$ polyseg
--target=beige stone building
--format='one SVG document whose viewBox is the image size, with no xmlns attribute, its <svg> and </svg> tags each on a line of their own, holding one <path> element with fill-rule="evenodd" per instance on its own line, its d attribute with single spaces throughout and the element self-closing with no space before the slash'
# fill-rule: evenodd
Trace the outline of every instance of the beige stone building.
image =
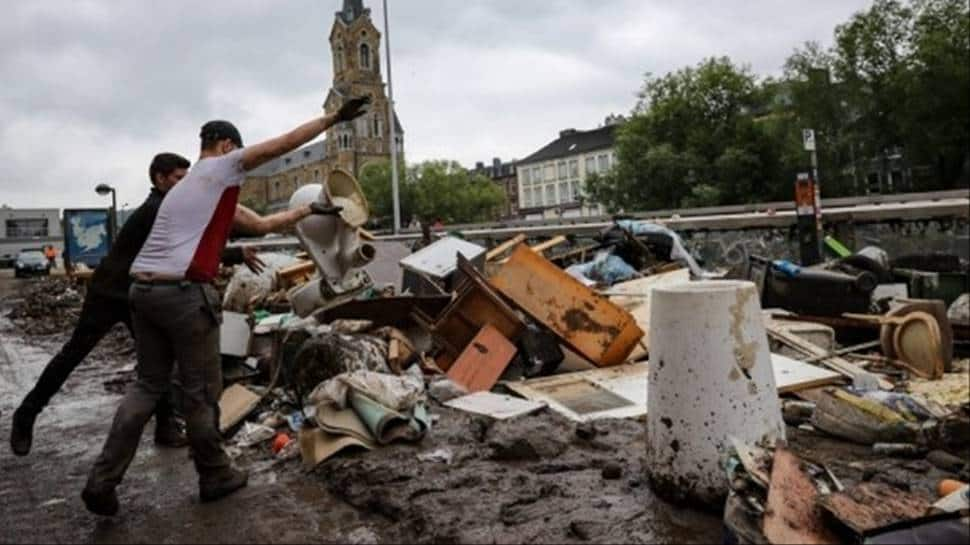
<svg viewBox="0 0 970 545">
<path fill-rule="evenodd" d="M 330 129 L 324 140 L 311 144 L 268 163 L 249 173 L 240 195 L 240 202 L 261 210 L 275 210 L 285 207 L 286 202 L 295 190 L 302 185 L 321 182 L 329 171 L 338 166 L 357 175 L 370 164 L 390 160 L 390 126 L 387 120 L 388 102 L 382 77 L 380 53 L 381 35 L 371 20 L 370 9 L 364 7 L 363 0 L 344 0 L 342 10 L 336 13 L 329 39 L 332 57 L 333 84 L 324 101 L 324 110 L 331 114 L 350 97 L 369 95 L 372 101 L 366 114 L 351 122 L 342 123 Z M 399 154 L 403 154 L 403 130 L 395 115 L 396 138 Z"/>
</svg>

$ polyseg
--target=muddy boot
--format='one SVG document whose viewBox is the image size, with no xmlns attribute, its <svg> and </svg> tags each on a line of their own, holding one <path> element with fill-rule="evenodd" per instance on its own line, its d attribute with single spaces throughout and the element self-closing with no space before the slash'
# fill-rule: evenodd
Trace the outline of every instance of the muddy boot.
<svg viewBox="0 0 970 545">
<path fill-rule="evenodd" d="M 173 417 L 166 418 L 156 418 L 155 439 L 155 444 L 162 447 L 173 448 L 181 448 L 187 446 L 189 442 L 183 426 L 179 420 Z"/>
<path fill-rule="evenodd" d="M 12 451 L 18 456 L 25 456 L 30 453 L 32 443 L 33 428 L 37 414 L 20 406 L 14 413 L 12 419 L 10 442 Z"/>
<path fill-rule="evenodd" d="M 81 496 L 88 510 L 92 513 L 104 516 L 114 516 L 119 511 L 119 502 L 114 488 L 93 488 L 89 483 L 82 492 Z"/>
<path fill-rule="evenodd" d="M 248 481 L 248 473 L 231 467 L 228 467 L 217 475 L 200 481 L 200 500 L 204 503 L 218 500 L 246 486 Z"/>
</svg>

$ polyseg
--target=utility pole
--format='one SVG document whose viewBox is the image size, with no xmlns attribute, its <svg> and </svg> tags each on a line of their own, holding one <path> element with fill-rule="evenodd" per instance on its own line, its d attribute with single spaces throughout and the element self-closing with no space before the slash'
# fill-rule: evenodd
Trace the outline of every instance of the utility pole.
<svg viewBox="0 0 970 545">
<path fill-rule="evenodd" d="M 390 132 L 391 160 L 392 188 L 394 227 L 394 233 L 398 234 L 401 229 L 401 221 L 397 154 L 396 128 L 393 92 L 391 60 L 390 34 L 389 29 L 387 0 L 383 0 L 384 20 L 384 36 L 385 40 L 388 84 L 388 121 Z"/>
</svg>

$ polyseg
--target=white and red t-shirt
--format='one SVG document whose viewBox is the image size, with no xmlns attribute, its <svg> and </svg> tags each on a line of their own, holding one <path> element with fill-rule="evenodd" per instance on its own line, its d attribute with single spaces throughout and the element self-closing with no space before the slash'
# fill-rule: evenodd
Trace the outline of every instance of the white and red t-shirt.
<svg viewBox="0 0 970 545">
<path fill-rule="evenodd" d="M 131 266 L 131 273 L 149 273 L 171 277 L 180 277 L 197 282 L 209 282 L 217 276 L 221 253 L 224 248 L 232 225 L 241 185 L 246 175 L 241 163 L 243 150 L 238 149 L 222 156 L 199 160 L 179 183 L 167 193 L 147 240 Z"/>
</svg>

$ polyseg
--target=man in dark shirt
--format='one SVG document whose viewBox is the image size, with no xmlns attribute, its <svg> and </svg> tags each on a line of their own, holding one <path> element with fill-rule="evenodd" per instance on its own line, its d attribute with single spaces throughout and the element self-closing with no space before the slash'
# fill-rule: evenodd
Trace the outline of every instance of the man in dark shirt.
<svg viewBox="0 0 970 545">
<path fill-rule="evenodd" d="M 160 153 L 153 160 L 148 171 L 153 186 L 147 199 L 129 218 L 118 235 L 109 253 L 101 262 L 94 272 L 84 300 L 78 322 L 71 337 L 45 368 L 37 382 L 14 413 L 11 431 L 11 448 L 16 455 L 25 456 L 30 451 L 34 421 L 53 396 L 63 385 L 73 371 L 107 333 L 118 323 L 124 323 L 131 332 L 132 328 L 128 304 L 129 268 L 148 236 L 165 193 L 185 175 L 190 165 L 188 160 L 176 154 Z M 164 397 L 156 409 L 156 443 L 165 446 L 180 447 L 188 443 L 172 413 L 171 403 Z"/>
<path fill-rule="evenodd" d="M 108 254 L 93 273 L 76 327 L 70 339 L 46 366 L 34 388 L 29 392 L 13 416 L 10 441 L 13 452 L 21 457 L 27 455 L 31 448 L 34 422 L 39 414 L 73 371 L 107 333 L 118 323 L 123 323 L 132 331 L 128 294 L 132 279 L 129 274 L 130 267 L 148 237 L 165 194 L 186 175 L 190 162 L 183 157 L 170 153 L 161 153 L 154 158 L 148 171 L 153 185 L 149 197 L 127 220 Z M 310 206 L 261 217 L 244 206 L 237 206 L 233 219 L 233 229 L 244 234 L 261 235 L 287 228 L 310 214 L 327 214 L 335 211 L 317 206 Z M 187 445 L 187 439 L 172 411 L 170 398 L 162 397 L 156 409 L 155 443 L 164 446 L 179 447 Z M 234 247 L 223 252 L 222 259 L 223 264 L 245 264 L 257 272 L 262 265 L 252 247 Z"/>
</svg>

